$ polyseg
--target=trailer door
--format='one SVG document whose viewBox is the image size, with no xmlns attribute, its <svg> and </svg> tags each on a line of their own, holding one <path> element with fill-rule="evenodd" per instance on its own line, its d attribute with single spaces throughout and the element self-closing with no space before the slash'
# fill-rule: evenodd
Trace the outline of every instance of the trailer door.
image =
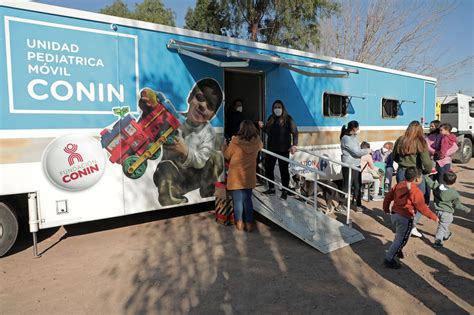
<svg viewBox="0 0 474 315">
<path fill-rule="evenodd" d="M 231 111 L 231 107 L 235 100 L 241 100 L 243 104 L 243 118 L 254 121 L 254 122 L 263 121 L 265 109 L 264 106 L 264 76 L 262 72 L 253 71 L 231 70 L 225 70 L 225 113 L 227 114 Z"/>
</svg>

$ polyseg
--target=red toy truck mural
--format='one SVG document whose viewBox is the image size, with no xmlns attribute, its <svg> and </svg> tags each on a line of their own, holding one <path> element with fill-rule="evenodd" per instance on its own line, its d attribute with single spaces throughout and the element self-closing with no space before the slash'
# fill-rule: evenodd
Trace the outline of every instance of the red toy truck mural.
<svg viewBox="0 0 474 315">
<path fill-rule="evenodd" d="M 101 132 L 101 142 L 102 146 L 110 154 L 109 158 L 110 162 L 121 164 L 125 175 L 130 178 L 135 179 L 140 178 L 144 173 L 147 167 L 147 159 L 156 160 L 161 154 L 161 146 L 165 143 L 169 144 L 173 142 L 175 137 L 178 133 L 178 129 L 181 124 L 177 113 L 171 103 L 166 99 L 162 93 L 156 93 L 150 89 L 145 89 L 141 91 L 140 107 L 143 113 L 138 121 L 132 114 L 128 113 L 124 115 L 113 125 L 112 129 L 105 128 Z"/>
</svg>

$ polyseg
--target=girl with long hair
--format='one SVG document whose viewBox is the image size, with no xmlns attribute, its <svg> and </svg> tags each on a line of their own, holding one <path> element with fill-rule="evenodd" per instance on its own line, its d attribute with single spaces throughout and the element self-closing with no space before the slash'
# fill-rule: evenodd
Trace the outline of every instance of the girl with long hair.
<svg viewBox="0 0 474 315">
<path fill-rule="evenodd" d="M 360 167 L 361 163 L 361 157 L 370 153 L 370 149 L 361 149 L 357 136 L 359 133 L 359 122 L 354 120 L 345 125 L 342 126 L 340 136 L 342 157 L 341 155 L 341 161 L 354 167 Z M 344 191 L 348 191 L 349 185 L 351 185 L 353 195 L 352 200 L 352 204 L 355 200 L 355 212 L 362 212 L 364 208 L 361 201 L 361 188 L 362 184 L 361 176 L 361 172 L 348 167 L 342 167 L 343 183 Z M 349 172 L 351 172 L 351 180 L 349 183 Z M 338 208 L 341 208 L 341 203 Z"/>
<path fill-rule="evenodd" d="M 430 174 L 434 165 L 430 157 L 428 146 L 426 141 L 421 123 L 417 121 L 412 121 L 408 126 L 404 134 L 397 139 L 394 145 L 393 156 L 394 161 L 398 163 L 398 168 L 396 176 L 397 183 L 405 180 L 405 170 L 410 167 L 416 167 L 422 170 L 423 174 Z M 424 177 L 422 175 L 422 181 L 418 186 L 422 192 L 426 191 L 425 185 L 426 185 Z M 411 234 L 418 237 L 422 237 L 422 235 L 415 226 L 412 230 Z M 417 212 L 414 222 L 416 224 L 421 217 L 421 214 Z"/>
<path fill-rule="evenodd" d="M 227 190 L 232 191 L 236 228 L 240 230 L 246 229 L 249 233 L 252 229 L 254 220 L 252 198 L 252 190 L 256 185 L 256 166 L 257 156 L 263 145 L 253 121 L 245 120 L 240 123 L 240 128 L 236 136 L 232 137 L 231 143 L 227 147 L 224 140 L 223 148 L 224 156 L 229 162 L 229 168 L 227 180 Z"/>
<path fill-rule="evenodd" d="M 267 135 L 267 148 L 268 150 L 284 157 L 289 158 L 289 153 L 294 154 L 297 150 L 296 146 L 298 145 L 298 130 L 295 121 L 288 113 L 283 102 L 280 100 L 275 100 L 272 106 L 272 113 L 269 117 L 265 125 L 261 122 L 258 123 Z M 280 159 L 278 162 L 282 184 L 284 187 L 288 188 L 290 179 L 288 167 L 289 163 Z M 270 155 L 266 155 L 265 166 L 265 176 L 274 182 L 274 169 L 277 158 Z M 264 191 L 264 194 L 275 194 L 274 184 L 270 182 L 268 184 L 268 190 Z M 282 190 L 281 199 L 286 200 L 288 194 L 286 190 Z"/>
</svg>

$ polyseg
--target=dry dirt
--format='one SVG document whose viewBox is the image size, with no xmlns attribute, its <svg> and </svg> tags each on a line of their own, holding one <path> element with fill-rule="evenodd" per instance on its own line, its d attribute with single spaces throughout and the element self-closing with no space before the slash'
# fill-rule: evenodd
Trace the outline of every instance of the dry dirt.
<svg viewBox="0 0 474 315">
<path fill-rule="evenodd" d="M 432 247 L 435 224 L 426 218 L 422 219 L 420 229 L 425 235 L 423 239 L 411 238 L 405 250 L 404 268 L 400 270 L 387 270 L 382 265 L 383 256 L 393 237 L 388 216 L 381 211 L 381 202 L 368 204 L 373 210 L 368 213 L 353 215 L 354 227 L 365 234 L 366 240 L 324 255 L 260 216 L 255 233 L 248 234 L 238 233 L 232 228 L 218 225 L 213 220 L 209 204 L 198 206 L 144 214 L 41 231 L 39 248 L 43 258 L 33 259 L 30 236 L 26 235 L 9 256 L 0 259 L 0 314 L 22 314 L 26 313 L 47 314 L 66 313 L 75 314 L 224 314 L 257 313 L 298 314 L 318 313 L 463 314 L 474 313 L 474 284 L 473 244 L 474 211 L 469 214 L 458 212 L 452 225 L 453 236 L 440 250 Z M 459 177 L 457 185 L 465 204 L 474 209 L 474 160 L 468 165 L 454 167 Z"/>
</svg>

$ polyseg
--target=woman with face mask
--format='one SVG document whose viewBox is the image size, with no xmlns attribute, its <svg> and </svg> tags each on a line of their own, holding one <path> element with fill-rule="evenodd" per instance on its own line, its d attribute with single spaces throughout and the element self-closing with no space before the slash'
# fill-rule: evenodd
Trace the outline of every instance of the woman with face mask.
<svg viewBox="0 0 474 315">
<path fill-rule="evenodd" d="M 343 125 L 341 131 L 340 136 L 342 156 L 341 161 L 355 167 L 360 167 L 361 163 L 361 157 L 370 153 L 370 149 L 361 149 L 357 136 L 359 133 L 359 123 L 356 121 L 350 121 L 347 125 Z M 352 199 L 353 204 L 355 200 L 355 212 L 363 212 L 364 208 L 361 201 L 361 172 L 352 169 L 348 167 L 342 167 L 342 171 L 344 186 L 344 191 L 348 191 L 349 185 L 351 185 Z M 351 182 L 349 183 L 349 172 L 351 172 Z M 341 209 L 341 203 L 337 209 Z"/>
<path fill-rule="evenodd" d="M 265 125 L 259 121 L 259 125 L 267 135 L 267 148 L 268 150 L 284 157 L 289 158 L 289 153 L 294 154 L 297 150 L 296 146 L 298 145 L 298 132 L 296 124 L 293 118 L 288 114 L 282 100 L 276 100 L 272 106 L 272 112 Z M 281 160 L 278 161 L 282 185 L 288 189 L 290 176 L 289 178 L 288 162 Z M 265 162 L 265 175 L 269 180 L 274 180 L 274 169 L 277 158 L 273 156 L 267 155 Z M 268 189 L 263 193 L 268 194 L 275 194 L 274 184 L 269 182 Z M 282 190 L 281 199 L 286 200 L 288 194 L 286 190 Z"/>
<path fill-rule="evenodd" d="M 226 124 L 225 137 L 228 141 L 229 142 L 232 137 L 233 136 L 237 134 L 239 130 L 241 122 L 243 121 L 243 104 L 242 100 L 238 99 L 234 100 L 234 101 L 226 118 Z"/>
</svg>

